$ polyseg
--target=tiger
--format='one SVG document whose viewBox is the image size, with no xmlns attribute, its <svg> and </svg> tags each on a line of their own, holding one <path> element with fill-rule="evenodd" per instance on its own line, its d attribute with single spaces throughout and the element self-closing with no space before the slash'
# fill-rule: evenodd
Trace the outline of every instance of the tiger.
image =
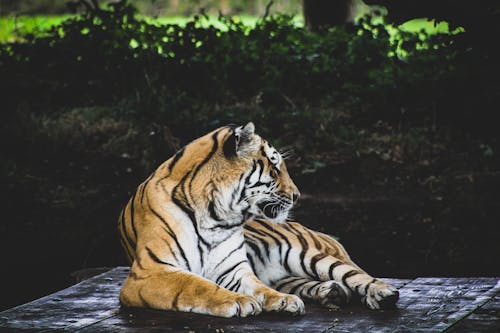
<svg viewBox="0 0 500 333">
<path fill-rule="evenodd" d="M 122 306 L 188 312 L 223 317 L 244 317 L 272 311 L 301 315 L 305 313 L 304 299 L 315 301 L 329 308 L 336 308 L 348 303 L 355 295 L 371 310 L 393 306 L 400 296 L 396 288 L 369 275 L 353 262 L 342 245 L 329 235 L 314 231 L 289 219 L 289 213 L 301 194 L 288 173 L 282 154 L 256 133 L 254 124 L 250 122 L 243 126 L 228 125 L 217 129 L 189 143 L 162 164 L 138 187 L 121 212 L 118 223 L 122 245 L 132 265 L 120 291 L 119 299 Z"/>
</svg>

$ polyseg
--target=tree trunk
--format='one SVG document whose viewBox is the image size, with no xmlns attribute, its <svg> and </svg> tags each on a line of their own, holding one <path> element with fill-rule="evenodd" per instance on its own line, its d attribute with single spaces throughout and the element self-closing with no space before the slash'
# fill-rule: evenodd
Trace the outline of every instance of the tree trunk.
<svg viewBox="0 0 500 333">
<path fill-rule="evenodd" d="M 307 29 L 314 31 L 319 32 L 330 27 L 343 24 L 352 21 L 353 17 L 353 12 L 354 0 L 303 0 L 303 12 Z"/>
</svg>

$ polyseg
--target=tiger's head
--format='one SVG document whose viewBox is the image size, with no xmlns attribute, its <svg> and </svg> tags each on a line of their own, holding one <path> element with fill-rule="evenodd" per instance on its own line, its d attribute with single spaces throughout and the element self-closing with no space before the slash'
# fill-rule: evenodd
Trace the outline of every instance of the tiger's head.
<svg viewBox="0 0 500 333">
<path fill-rule="evenodd" d="M 225 135 L 222 147 L 225 159 L 229 162 L 227 177 L 232 194 L 231 203 L 232 207 L 242 207 L 245 218 L 262 217 L 277 223 L 284 222 L 287 218 L 291 209 L 299 196 L 300 192 L 288 173 L 284 160 L 280 153 L 264 139 L 255 133 L 254 124 L 250 122 L 244 126 L 234 127 L 229 127 L 229 132 Z"/>
<path fill-rule="evenodd" d="M 171 190 L 166 187 L 166 192 L 171 194 L 172 200 L 186 212 L 194 211 L 192 218 L 199 219 L 204 228 L 237 226 L 253 218 L 265 218 L 277 223 L 285 221 L 294 203 L 299 198 L 299 192 L 289 175 L 281 154 L 265 140 L 255 133 L 254 124 L 250 122 L 244 126 L 226 126 L 215 130 L 191 142 L 166 162 L 164 170 L 168 170 L 168 177 L 160 176 L 174 184 Z"/>
</svg>

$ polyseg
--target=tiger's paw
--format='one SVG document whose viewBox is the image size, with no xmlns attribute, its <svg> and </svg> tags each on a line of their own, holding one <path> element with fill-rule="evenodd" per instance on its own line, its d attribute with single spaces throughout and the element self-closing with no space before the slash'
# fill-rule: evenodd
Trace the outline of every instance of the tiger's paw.
<svg viewBox="0 0 500 333">
<path fill-rule="evenodd" d="M 367 295 L 362 298 L 362 303 L 366 305 L 369 309 L 382 309 L 387 308 L 394 307 L 399 298 L 399 293 L 397 289 L 379 280 L 370 285 L 368 290 Z"/>
<path fill-rule="evenodd" d="M 237 298 L 236 303 L 236 312 L 234 316 L 239 317 L 246 317 L 250 315 L 256 315 L 262 312 L 262 307 L 260 303 L 254 297 L 245 295 L 246 296 L 241 296 Z"/>
<path fill-rule="evenodd" d="M 230 300 L 226 299 L 218 305 L 213 305 L 208 312 L 201 312 L 212 315 L 222 317 L 245 317 L 258 314 L 262 312 L 262 306 L 260 302 L 254 297 L 246 295 L 237 295 L 239 296 L 229 298 Z"/>
<path fill-rule="evenodd" d="M 332 280 L 323 282 L 317 287 L 316 296 L 317 297 L 313 297 L 318 300 L 320 304 L 328 308 L 333 309 L 338 309 L 339 306 L 349 303 L 351 296 L 351 292 L 340 284 Z"/>
<path fill-rule="evenodd" d="M 266 295 L 264 302 L 264 311 L 271 312 L 269 311 L 283 312 L 287 312 L 293 315 L 301 315 L 305 314 L 305 306 L 303 301 L 299 297 L 295 295 L 287 294 L 277 292 L 275 293 Z"/>
</svg>

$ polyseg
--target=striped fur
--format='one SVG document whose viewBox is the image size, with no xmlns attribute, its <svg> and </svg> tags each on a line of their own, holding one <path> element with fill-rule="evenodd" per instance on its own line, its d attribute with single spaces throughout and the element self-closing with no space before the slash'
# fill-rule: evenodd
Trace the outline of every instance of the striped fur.
<svg viewBox="0 0 500 333">
<path fill-rule="evenodd" d="M 272 146 L 255 133 L 253 123 L 241 127 L 229 126 L 220 128 L 190 143 L 161 165 L 137 189 L 120 214 L 119 223 L 122 244 L 132 264 L 130 273 L 121 289 L 120 300 L 123 305 L 199 313 L 225 317 L 254 315 L 264 311 L 281 311 L 296 314 L 304 314 L 304 304 L 300 297 L 316 300 L 329 307 L 348 302 L 352 293 L 361 295 L 366 305 L 374 309 L 398 299 L 394 288 L 372 278 L 351 262 L 342 246 L 328 236 L 309 230 L 297 223 L 287 222 L 288 213 L 300 193 L 289 176 L 281 156 Z"/>
<path fill-rule="evenodd" d="M 296 222 L 289 222 L 278 224 L 272 223 L 265 219 L 257 218 L 244 225 L 247 255 L 254 271 L 261 281 L 279 291 L 297 295 L 302 298 L 317 301 L 327 307 L 333 308 L 348 303 L 353 295 L 361 297 L 361 301 L 369 308 L 377 309 L 394 305 L 398 299 L 399 295 L 396 289 L 382 281 L 374 278 L 365 272 L 352 261 L 341 244 L 331 237 L 325 234 L 311 230 Z"/>
</svg>

